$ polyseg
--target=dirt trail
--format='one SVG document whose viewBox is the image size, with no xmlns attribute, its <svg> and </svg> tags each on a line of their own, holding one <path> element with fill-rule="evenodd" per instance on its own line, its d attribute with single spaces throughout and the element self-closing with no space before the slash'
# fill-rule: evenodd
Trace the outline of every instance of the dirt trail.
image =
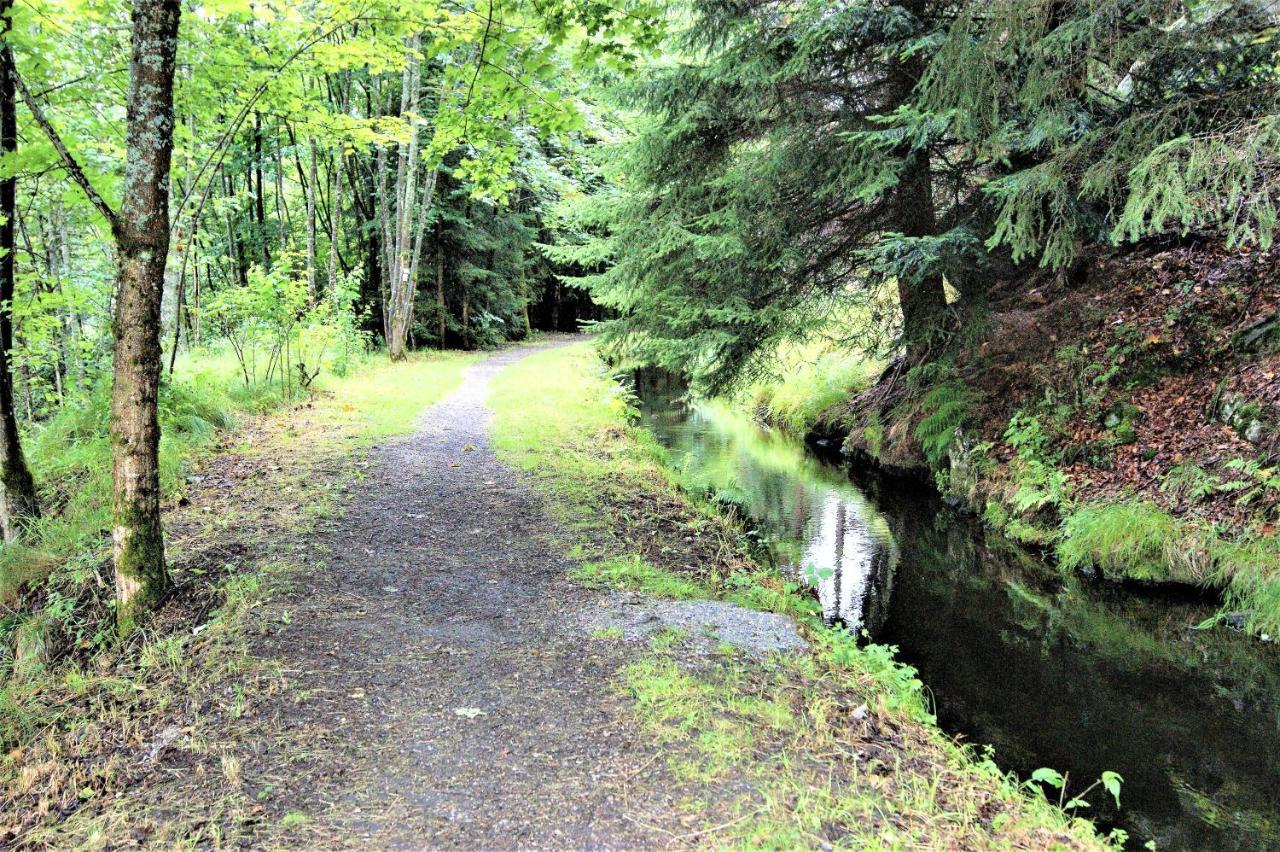
<svg viewBox="0 0 1280 852">
<path fill-rule="evenodd" d="M 668 845 L 691 829 L 672 818 L 669 779 L 630 717 L 627 699 L 617 692 L 616 673 L 638 649 L 592 639 L 586 630 L 570 628 L 608 597 L 567 581 L 568 563 L 549 539 L 550 524 L 535 494 L 495 457 L 488 444 L 487 383 L 496 372 L 533 351 L 528 347 L 500 352 L 468 370 L 461 389 L 425 413 L 418 433 L 375 450 L 367 475 L 341 520 L 320 533 L 313 559 L 287 602 L 289 626 L 264 641 L 259 651 L 282 660 L 290 685 L 266 710 L 290 741 L 305 743 L 306 758 L 286 771 L 263 753 L 255 774 L 273 787 L 272 810 L 309 814 L 314 843 L 409 848 L 620 847 Z"/>
</svg>

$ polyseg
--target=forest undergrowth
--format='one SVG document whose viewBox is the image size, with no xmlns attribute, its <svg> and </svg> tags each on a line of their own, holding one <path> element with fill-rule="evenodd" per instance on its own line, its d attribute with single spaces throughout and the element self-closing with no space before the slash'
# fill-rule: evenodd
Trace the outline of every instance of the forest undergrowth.
<svg viewBox="0 0 1280 852">
<path fill-rule="evenodd" d="M 240 789 L 238 761 L 229 745 L 253 716 L 256 703 L 279 685 L 272 666 L 249 652 L 254 632 L 272 628 L 260 623 L 262 607 L 288 578 L 298 539 L 320 520 L 335 515 L 360 475 L 368 449 L 386 437 L 411 431 L 422 409 L 456 387 L 471 356 L 444 352 L 395 364 L 371 355 L 341 377 L 326 377 L 307 395 L 287 397 L 272 389 L 243 389 L 228 358 L 205 358 L 198 373 L 169 385 L 169 398 L 187 400 L 183 409 L 166 409 L 171 422 L 191 426 L 166 432 L 166 518 L 175 589 L 140 629 L 121 642 L 112 628 L 109 541 L 103 534 L 108 482 L 101 469 L 109 451 L 91 424 L 43 435 L 36 442 L 53 460 L 60 449 L 69 478 L 50 478 L 81 510 L 47 517 L 24 567 L 11 574 L 3 604 L 5 629 L 17 632 L 19 659 L 7 658 L 0 696 L 0 844 L 41 846 L 218 845 L 241 823 L 260 820 L 261 808 Z M 176 747 L 190 764 L 179 778 L 161 772 L 156 757 Z M 31 564 L 47 574 L 42 583 Z"/>
</svg>

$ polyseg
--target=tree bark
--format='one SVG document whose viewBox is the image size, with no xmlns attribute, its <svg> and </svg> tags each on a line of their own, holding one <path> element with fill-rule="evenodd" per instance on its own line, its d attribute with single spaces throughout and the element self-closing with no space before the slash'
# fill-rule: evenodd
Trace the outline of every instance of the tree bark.
<svg viewBox="0 0 1280 852">
<path fill-rule="evenodd" d="M 419 167 L 419 130 L 415 124 L 420 92 L 420 67 L 417 54 L 418 36 L 409 38 L 406 65 L 402 77 L 401 115 L 410 123 L 411 131 L 408 143 L 399 145 L 395 194 L 396 206 L 393 251 L 391 258 L 390 294 L 388 307 L 387 340 L 389 354 L 392 360 L 401 360 L 405 357 L 409 328 L 411 324 L 410 305 L 412 299 L 411 260 L 414 232 L 414 210 L 418 195 L 417 186 Z"/>
<path fill-rule="evenodd" d="M 127 108 L 127 160 L 122 208 L 115 224 L 119 263 L 114 331 L 115 345 L 111 417 L 113 456 L 113 539 L 116 582 L 117 624 L 121 632 L 129 630 L 139 613 L 165 593 L 171 582 L 165 563 L 160 509 L 158 393 L 161 368 L 160 311 L 170 234 L 168 197 L 174 126 L 173 89 L 181 0 L 134 0 L 132 50 Z"/>
<path fill-rule="evenodd" d="M 439 223 L 437 223 L 436 234 L 436 299 L 438 330 L 438 347 L 443 350 L 446 346 L 447 318 L 447 310 L 444 287 L 444 259 L 443 244 L 441 239 L 442 229 Z"/>
<path fill-rule="evenodd" d="M 908 360 L 917 361 L 924 356 L 938 331 L 942 328 L 947 310 L 946 296 L 941 274 L 931 274 L 918 279 L 899 278 L 897 284 L 899 301 L 903 319 L 903 335 L 907 348 Z M 911 161 L 900 178 L 896 191 L 895 205 L 898 231 L 909 237 L 929 236 L 937 232 L 928 149 L 920 149 L 911 156 Z"/>
<path fill-rule="evenodd" d="M 936 272 L 914 280 L 899 278 L 897 283 L 900 307 L 903 318 L 903 336 L 909 362 L 922 361 L 945 322 L 947 306 L 942 274 Z M 923 146 L 906 154 L 907 163 L 899 179 L 893 199 L 896 229 L 909 238 L 936 235 L 937 227 L 929 149 Z M 901 61 L 896 70 L 896 105 L 906 102 L 924 71 L 925 62 L 923 54 L 917 54 Z M 927 0 L 906 0 L 901 6 L 918 19 L 924 20 Z"/>
<path fill-rule="evenodd" d="M 318 299 L 316 266 L 317 258 L 316 195 L 318 184 L 318 152 L 315 140 L 311 139 L 309 143 L 309 183 L 304 188 L 306 199 L 307 233 L 307 277 L 309 298 L 314 304 Z"/>
<path fill-rule="evenodd" d="M 254 185 L 254 197 L 255 230 L 264 271 L 271 267 L 271 260 L 265 212 L 264 172 L 262 134 L 260 113 L 254 112 L 253 143 L 254 164 L 251 174 L 251 181 Z"/>
<path fill-rule="evenodd" d="M 25 524 L 39 516 L 38 502 L 33 478 L 23 455 L 14 407 L 13 383 L 9 359 L 13 344 L 11 308 L 14 293 L 17 208 L 16 197 L 16 177 L 9 177 L 0 182 L 0 243 L 0 334 L 0 534 L 5 542 L 17 541 Z M 16 91 L 16 74 L 13 54 L 7 39 L 13 0 L 0 0 L 0 36 L 5 40 L 0 46 L 0 152 L 8 154 L 17 150 Z"/>
<path fill-rule="evenodd" d="M 522 255 L 520 262 L 519 284 L 524 330 L 526 339 L 532 337 L 532 329 L 529 308 L 529 300 L 526 269 L 524 264 L 525 262 Z"/>
</svg>

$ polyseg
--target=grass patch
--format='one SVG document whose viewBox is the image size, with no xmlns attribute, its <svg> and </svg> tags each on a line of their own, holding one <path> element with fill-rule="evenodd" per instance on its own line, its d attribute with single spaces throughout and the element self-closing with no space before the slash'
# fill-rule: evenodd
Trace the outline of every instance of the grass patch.
<svg viewBox="0 0 1280 852">
<path fill-rule="evenodd" d="M 1135 500 L 1118 503 L 1085 505 L 1073 511 L 1064 519 L 1056 551 L 1061 566 L 1070 570 L 1090 566 L 1100 569 L 1108 579 L 1217 585 L 1224 590 L 1225 610 L 1245 612 L 1247 630 L 1259 634 L 1280 635 L 1280 538 L 1252 531 L 1233 539 L 1223 537 L 1213 527 L 1195 520 L 1180 520 L 1151 503 Z"/>
<path fill-rule="evenodd" d="M 665 453 L 652 435 L 634 425 L 636 409 L 630 392 L 613 379 L 589 343 L 551 349 L 531 355 L 499 373 L 491 384 L 490 404 L 494 410 L 493 447 L 503 460 L 529 475 L 548 499 L 548 509 L 573 539 L 565 544 L 576 558 L 596 563 L 595 573 L 618 582 L 640 582 L 637 575 L 651 567 L 680 563 L 678 574 L 709 592 L 718 589 L 723 578 L 745 565 L 736 544 L 740 532 L 709 505 L 691 512 L 662 461 Z"/>
<path fill-rule="evenodd" d="M 1201 582 L 1209 576 L 1208 557 L 1201 542 L 1188 541 L 1188 526 L 1152 504 L 1140 501 L 1129 501 L 1112 504 L 1088 504 L 1073 511 L 1063 521 L 1061 538 L 1057 546 L 1057 553 L 1061 566 L 1070 570 L 1088 566 L 1096 567 L 1110 579 L 1130 579 L 1144 581 L 1164 581 Z"/>
<path fill-rule="evenodd" d="M 707 590 L 689 579 L 653 566 L 636 555 L 584 562 L 578 565 L 570 574 L 574 579 L 590 588 L 632 589 L 647 592 L 658 596 L 676 599 L 702 598 L 707 596 Z"/>
<path fill-rule="evenodd" d="M 754 382 L 742 391 L 739 400 L 764 421 L 799 434 L 807 431 L 818 422 L 823 413 L 839 405 L 869 386 L 883 366 L 862 353 L 845 350 L 826 343 L 815 343 L 802 346 L 790 344 L 780 350 L 775 361 L 778 365 L 776 375 Z"/>
<path fill-rule="evenodd" d="M 1015 778 L 1004 775 L 993 763 L 947 741 L 927 725 L 911 723 L 911 713 L 924 711 L 920 703 L 905 714 L 892 703 L 900 693 L 892 682 L 902 670 L 887 651 L 875 651 L 881 667 L 833 666 L 835 653 L 863 653 L 847 640 L 835 640 L 843 650 L 824 643 L 813 657 L 782 657 L 763 663 L 736 657 L 714 666 L 691 667 L 682 661 L 678 642 L 654 641 L 652 652 L 625 669 L 623 689 L 634 701 L 642 724 L 664 752 L 676 781 L 688 786 L 686 811 L 701 816 L 709 801 L 722 803 L 714 815 L 714 845 L 737 848 L 1089 848 L 1096 845 L 1091 826 L 1028 794 Z"/>
</svg>

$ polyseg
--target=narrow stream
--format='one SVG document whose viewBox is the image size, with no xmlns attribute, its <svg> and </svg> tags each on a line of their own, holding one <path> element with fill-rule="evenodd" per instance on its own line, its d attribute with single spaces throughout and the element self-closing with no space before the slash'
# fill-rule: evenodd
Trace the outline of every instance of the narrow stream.
<svg viewBox="0 0 1280 852">
<path fill-rule="evenodd" d="M 1214 610 L 1210 604 L 1183 596 L 1137 594 L 1102 583 L 1062 575 L 1042 560 L 945 507 L 931 492 L 898 484 L 852 481 L 844 469 L 818 460 L 796 439 L 759 427 L 747 417 L 711 404 L 687 409 L 674 402 L 677 390 L 651 377 L 638 382 L 645 424 L 658 436 L 683 481 L 743 510 L 779 565 L 816 585 L 826 616 L 899 648 L 899 658 L 917 668 L 933 697 L 941 727 L 973 743 L 993 745 L 998 764 L 1025 777 L 1041 766 L 1067 773 L 1076 792 L 1110 769 L 1124 776 L 1120 809 L 1095 791 L 1087 814 L 1105 827 L 1120 826 L 1130 833 L 1134 849 L 1153 839 L 1160 849 L 1280 849 L 1280 652 L 1226 629 L 1189 630 Z"/>
</svg>

